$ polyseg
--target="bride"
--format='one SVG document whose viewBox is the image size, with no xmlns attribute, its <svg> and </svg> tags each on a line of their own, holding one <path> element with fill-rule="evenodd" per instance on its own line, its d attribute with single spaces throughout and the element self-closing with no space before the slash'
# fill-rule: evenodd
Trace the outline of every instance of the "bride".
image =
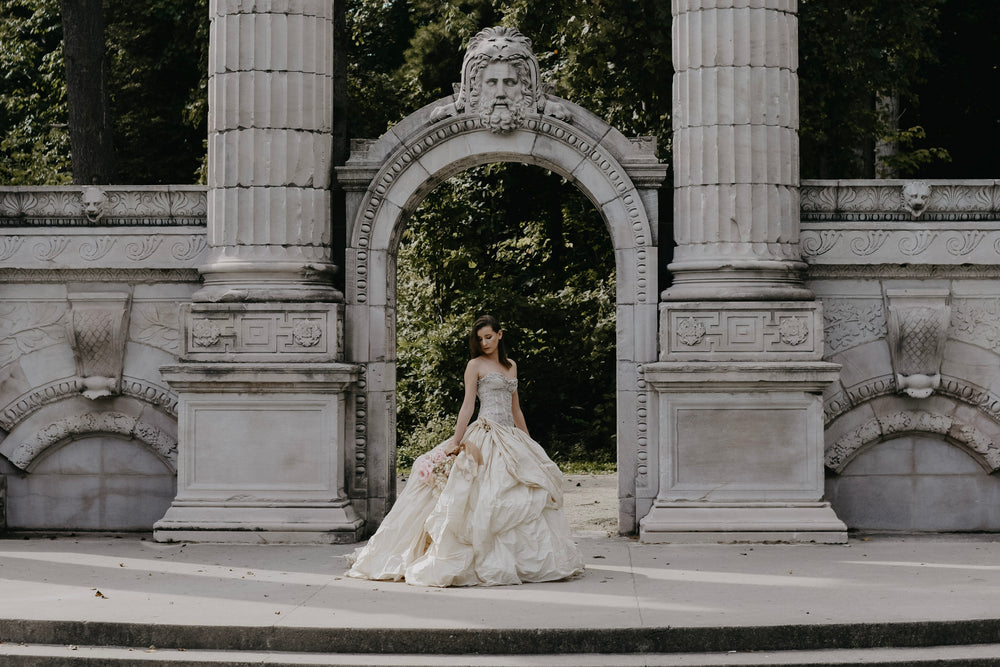
<svg viewBox="0 0 1000 667">
<path fill-rule="evenodd" d="M 348 556 L 349 576 L 377 580 L 405 580 L 408 584 L 431 586 L 503 585 L 564 579 L 583 571 L 582 559 L 570 535 L 570 528 L 562 510 L 562 474 L 537 442 L 531 439 L 518 401 L 516 364 L 506 356 L 500 324 L 492 315 L 477 318 L 469 336 L 471 357 L 465 372 L 465 395 L 453 437 L 416 459 L 410 479 L 391 510 L 367 545 Z M 479 417 L 469 426 L 478 394 L 480 404 Z"/>
</svg>

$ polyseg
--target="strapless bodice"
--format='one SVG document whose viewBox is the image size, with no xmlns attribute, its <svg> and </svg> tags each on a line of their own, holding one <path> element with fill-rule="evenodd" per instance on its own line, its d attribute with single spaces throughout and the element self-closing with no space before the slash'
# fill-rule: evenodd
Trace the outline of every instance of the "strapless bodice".
<svg viewBox="0 0 1000 667">
<path fill-rule="evenodd" d="M 512 411 L 512 397 L 517 388 L 517 379 L 509 379 L 499 372 L 491 372 L 479 378 L 477 390 L 480 404 L 479 416 L 501 425 L 514 426 Z"/>
</svg>

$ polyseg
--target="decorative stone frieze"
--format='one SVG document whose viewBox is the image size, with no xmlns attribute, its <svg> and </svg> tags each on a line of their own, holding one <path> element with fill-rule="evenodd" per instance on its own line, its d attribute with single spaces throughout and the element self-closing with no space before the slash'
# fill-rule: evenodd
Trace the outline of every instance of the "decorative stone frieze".
<svg viewBox="0 0 1000 667">
<path fill-rule="evenodd" d="M 139 440 L 151 448 L 173 467 L 176 467 L 177 453 L 177 442 L 173 437 L 150 424 L 137 417 L 113 411 L 105 411 L 72 415 L 55 421 L 32 436 L 4 453 L 12 464 L 23 470 L 29 470 L 33 462 L 48 448 L 76 437 L 97 434 L 113 434 Z"/>
<path fill-rule="evenodd" d="M 189 270 L 194 268 L 199 260 L 206 256 L 207 244 L 203 228 L 189 227 L 148 228 L 137 233 L 138 225 L 122 227 L 106 227 L 97 232 L 81 228 L 66 228 L 54 234 L 52 228 L 19 229 L 18 234 L 5 236 L 0 231 L 0 253 L 6 266 L 27 270 L 94 270 L 107 271 L 115 269 L 168 269 Z"/>
<path fill-rule="evenodd" d="M 956 180 L 910 181 L 898 179 L 840 181 L 830 180 L 814 180 L 804 181 L 801 188 L 801 216 L 803 224 L 826 221 L 859 222 L 909 222 L 915 220 L 918 209 L 921 223 L 948 221 L 961 222 L 996 221 L 1000 216 L 1000 180 Z"/>
<path fill-rule="evenodd" d="M 928 433 L 944 436 L 976 454 L 978 458 L 991 473 L 1000 470 L 1000 447 L 987 436 L 970 425 L 962 423 L 951 416 L 919 410 L 897 411 L 871 419 L 827 448 L 825 456 L 825 466 L 836 472 L 842 472 L 853 458 L 865 448 L 879 442 L 910 433 Z"/>
<path fill-rule="evenodd" d="M 688 359 L 717 360 L 820 359 L 823 353 L 822 340 L 822 310 L 818 302 L 736 302 L 723 305 L 710 302 L 693 303 L 677 302 L 663 302 L 661 306 L 661 359 L 678 361 Z"/>
<path fill-rule="evenodd" d="M 967 298 L 954 300 L 950 335 L 955 339 L 985 348 L 1000 353 L 1000 298 Z"/>
<path fill-rule="evenodd" d="M 950 292 L 946 289 L 911 289 L 899 290 L 887 289 L 885 294 L 888 314 L 888 340 L 898 390 L 913 398 L 928 398 L 940 384 L 940 370 L 950 318 Z"/>
<path fill-rule="evenodd" d="M 310 361 L 322 362 L 339 360 L 341 352 L 340 348 L 343 306 L 332 304 L 195 304 L 181 305 L 181 326 L 180 359 L 187 361 L 305 362 Z"/>
<path fill-rule="evenodd" d="M 0 186 L 0 227 L 84 227 L 97 225 L 110 227 L 133 226 L 206 226 L 206 186 L 137 186 L 107 185 L 98 187 L 88 186 Z M 0 242 L 0 260 L 4 259 L 3 252 L 4 243 Z"/>
<path fill-rule="evenodd" d="M 70 305 L 68 320 L 68 339 L 74 355 L 78 375 L 83 386 L 82 394 L 88 398 L 95 399 L 119 394 L 128 328 L 129 309 L 131 294 L 116 292 L 70 292 L 68 296 Z"/>
</svg>

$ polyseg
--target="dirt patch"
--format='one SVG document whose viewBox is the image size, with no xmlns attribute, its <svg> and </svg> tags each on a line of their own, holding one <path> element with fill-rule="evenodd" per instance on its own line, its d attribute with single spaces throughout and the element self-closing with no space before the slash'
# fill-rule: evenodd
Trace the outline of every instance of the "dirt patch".
<svg viewBox="0 0 1000 667">
<path fill-rule="evenodd" d="M 564 509 L 574 534 L 610 536 L 618 534 L 618 473 L 608 474 L 590 474 L 564 475 Z"/>
</svg>

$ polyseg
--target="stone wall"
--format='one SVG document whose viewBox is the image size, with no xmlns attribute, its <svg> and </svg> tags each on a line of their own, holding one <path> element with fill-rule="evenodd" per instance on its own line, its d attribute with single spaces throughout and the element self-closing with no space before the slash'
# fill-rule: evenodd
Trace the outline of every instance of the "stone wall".
<svg viewBox="0 0 1000 667">
<path fill-rule="evenodd" d="M 1000 185 L 999 181 L 877 181 L 811 181 L 802 185 L 802 256 L 810 266 L 808 284 L 823 301 L 826 359 L 842 365 L 840 380 L 825 392 L 827 495 L 839 515 L 851 528 L 919 531 L 1000 530 L 1000 478 L 993 474 L 1000 466 Z"/>
<path fill-rule="evenodd" d="M 8 529 L 148 530 L 169 506 L 176 489 L 177 429 L 177 397 L 160 378 L 159 367 L 175 362 L 178 349 L 178 308 L 201 284 L 196 268 L 205 256 L 205 187 L 92 187 L 0 188 L 0 474 L 6 483 L 6 520 Z"/>
</svg>

